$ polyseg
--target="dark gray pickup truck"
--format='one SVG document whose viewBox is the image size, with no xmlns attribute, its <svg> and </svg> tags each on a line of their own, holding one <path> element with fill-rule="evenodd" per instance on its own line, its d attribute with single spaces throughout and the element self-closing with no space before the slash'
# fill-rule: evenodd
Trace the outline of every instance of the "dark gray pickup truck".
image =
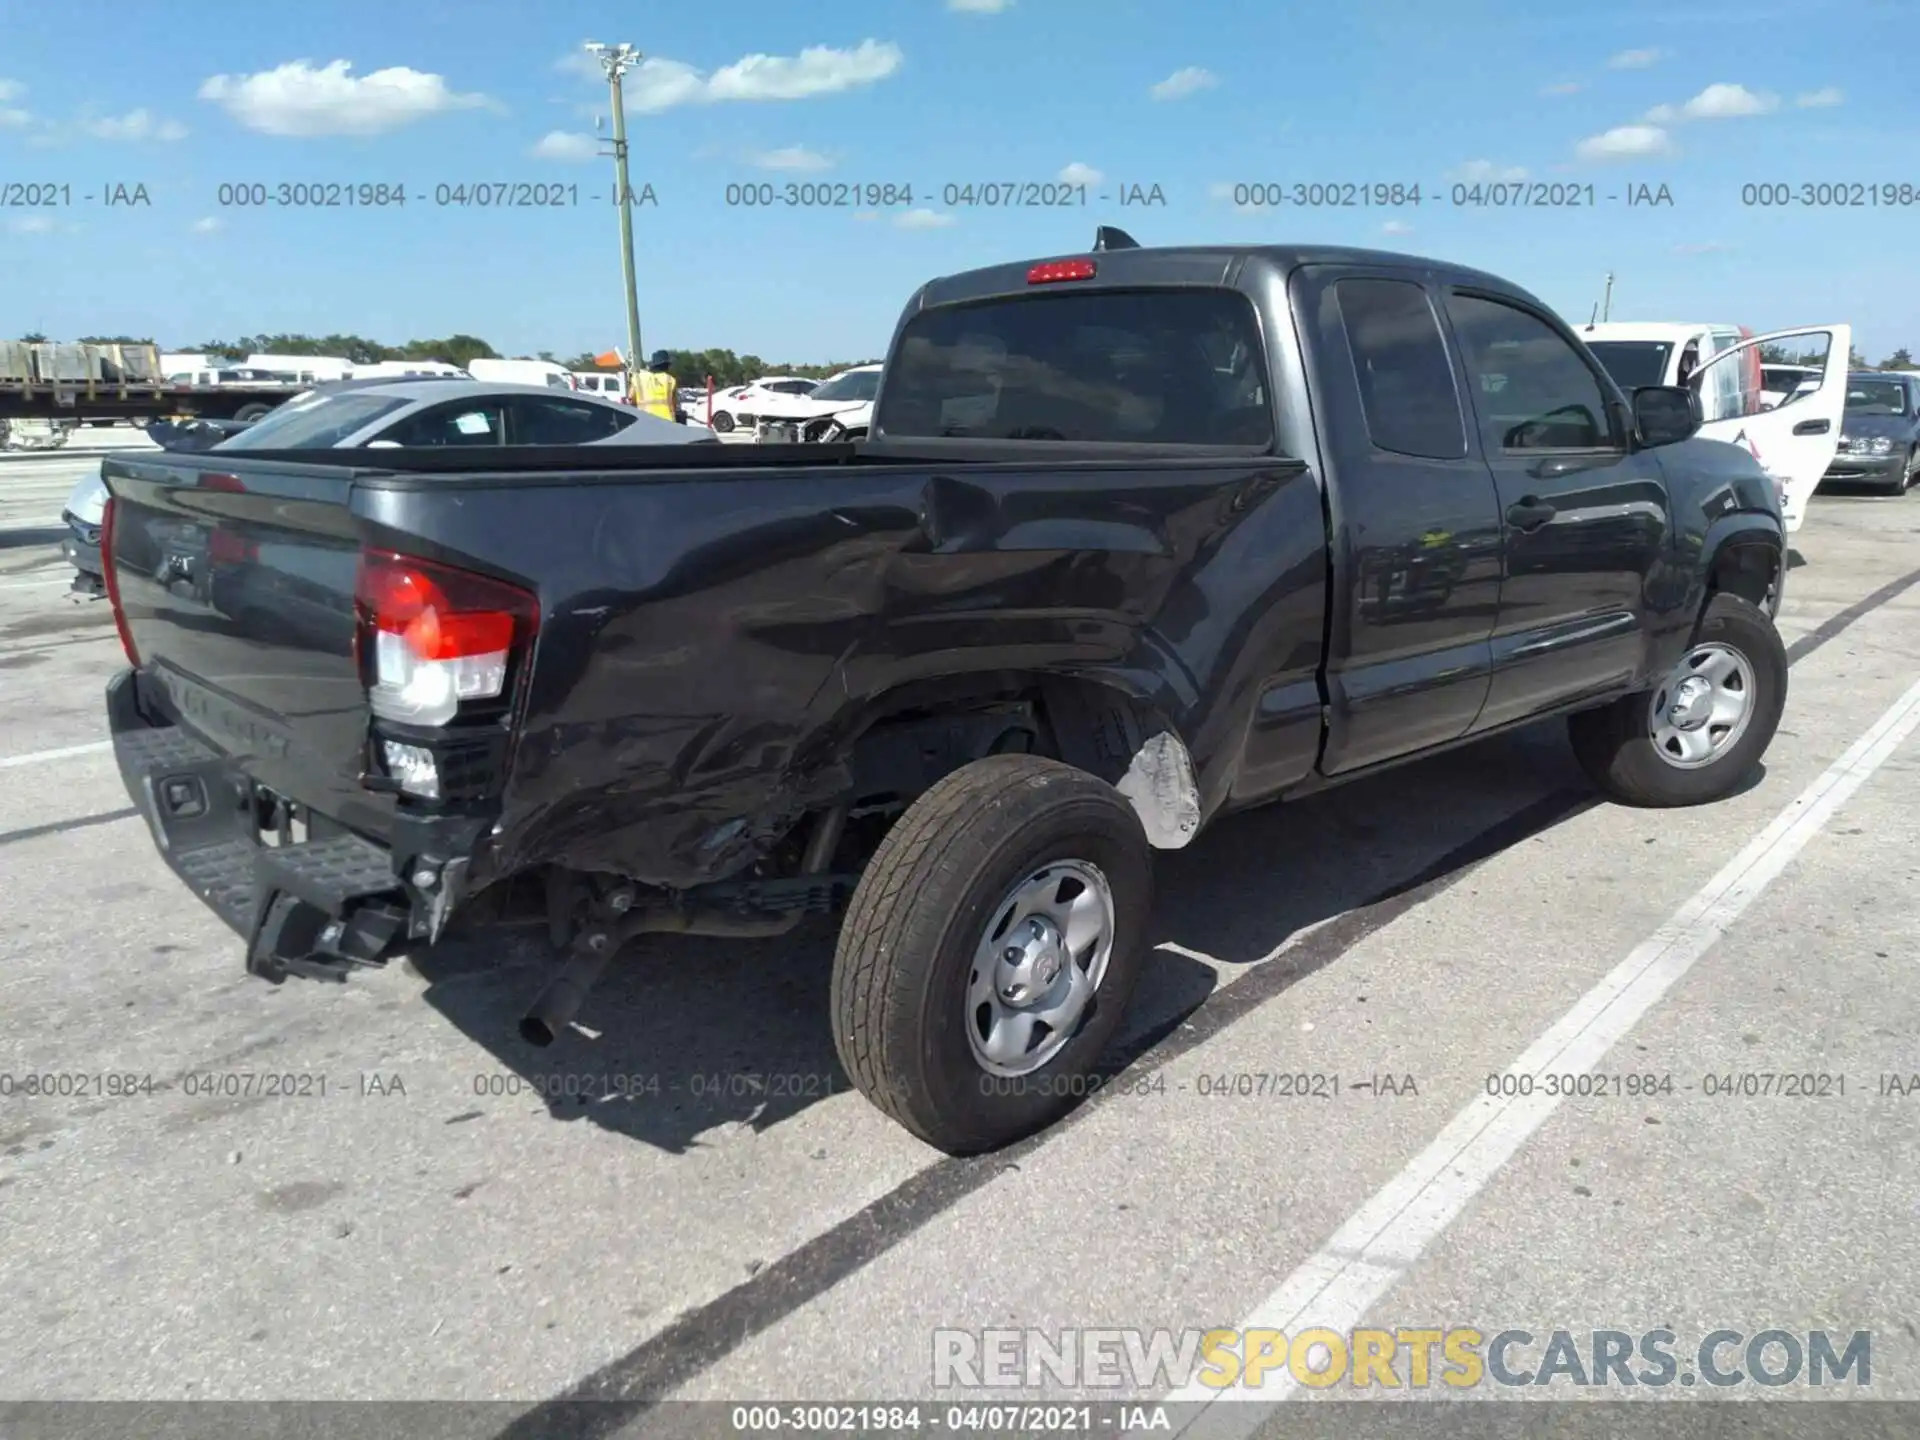
<svg viewBox="0 0 1920 1440">
<path fill-rule="evenodd" d="M 1144 961 L 1153 849 L 1184 847 L 1211 821 L 1557 714 L 1598 786 L 1628 804 L 1709 802 L 1743 783 L 1776 732 L 1788 678 L 1776 628 L 1785 545 L 1774 485 L 1748 453 L 1695 435 L 1698 404 L 1686 390 L 1620 392 L 1563 323 L 1529 294 L 1489 274 L 1404 255 L 1309 247 L 1142 248 L 1106 231 L 1093 252 L 940 278 L 913 295 L 897 328 L 865 443 L 595 452 L 459 444 L 495 426 L 445 424 L 446 445 L 372 451 L 239 451 L 108 460 L 107 579 L 129 665 L 106 695 L 119 765 L 167 863 L 244 938 L 254 974 L 335 978 L 520 906 L 550 924 L 559 971 L 521 1024 L 533 1044 L 567 1031 L 591 982 L 628 938 L 649 932 L 768 935 L 845 906 L 831 987 L 836 1047 L 858 1088 L 917 1135 L 954 1153 L 990 1149 L 1051 1122 L 1101 1061 Z"/>
</svg>

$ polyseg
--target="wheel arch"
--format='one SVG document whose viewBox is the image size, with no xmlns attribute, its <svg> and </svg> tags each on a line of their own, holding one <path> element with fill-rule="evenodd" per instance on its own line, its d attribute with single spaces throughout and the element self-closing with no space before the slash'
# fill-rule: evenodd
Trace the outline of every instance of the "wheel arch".
<svg viewBox="0 0 1920 1440">
<path fill-rule="evenodd" d="M 976 733 L 984 744 L 997 745 L 1008 731 L 1029 729 L 1036 749 L 1112 784 L 1131 804 L 1150 842 L 1157 848 L 1182 848 L 1200 828 L 1201 806 L 1195 767 L 1187 743 L 1150 676 L 1114 671 L 1061 674 L 1042 671 L 1006 670 L 902 683 L 875 693 L 835 718 L 830 757 L 821 755 L 823 765 L 843 775 L 845 788 L 858 789 L 875 751 L 898 725 L 941 727 L 966 716 L 980 717 Z M 953 752 L 948 758 L 962 764 L 980 756 Z"/>
</svg>

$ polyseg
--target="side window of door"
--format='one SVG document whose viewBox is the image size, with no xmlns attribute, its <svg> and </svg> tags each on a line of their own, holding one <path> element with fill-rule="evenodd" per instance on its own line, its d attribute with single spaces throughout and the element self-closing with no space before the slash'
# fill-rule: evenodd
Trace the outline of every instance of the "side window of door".
<svg viewBox="0 0 1920 1440">
<path fill-rule="evenodd" d="M 1571 344 L 1541 318 L 1512 304 L 1472 295 L 1452 294 L 1447 306 L 1475 391 L 1472 397 L 1489 458 L 1504 451 L 1569 450 L 1620 449 L 1601 384 Z"/>
<path fill-rule="evenodd" d="M 1430 300 L 1421 285 L 1406 280 L 1354 278 L 1337 281 L 1335 287 L 1371 441 L 1377 449 L 1413 456 L 1438 459 L 1459 459 L 1466 455 L 1466 438 L 1454 374 Z"/>
<path fill-rule="evenodd" d="M 637 414 L 623 414 L 605 406 L 568 400 L 526 397 L 514 399 L 513 404 L 513 445 L 577 445 L 605 438 L 625 429 L 637 419 Z"/>
<path fill-rule="evenodd" d="M 393 443 L 406 447 L 497 446 L 504 444 L 504 411 L 500 402 L 455 402 L 430 408 L 398 422 L 374 438 L 379 441 Z"/>
</svg>

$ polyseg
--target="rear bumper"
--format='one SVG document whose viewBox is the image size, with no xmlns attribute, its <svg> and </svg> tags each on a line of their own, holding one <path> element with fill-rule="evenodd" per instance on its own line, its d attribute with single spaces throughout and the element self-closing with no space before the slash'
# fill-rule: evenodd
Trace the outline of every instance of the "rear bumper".
<svg viewBox="0 0 1920 1440">
<path fill-rule="evenodd" d="M 341 980 L 356 967 L 383 965 L 408 938 L 434 933 L 443 923 L 464 865 L 438 891 L 450 901 L 437 901 L 403 880 L 393 849 L 261 791 L 240 766 L 142 703 L 140 674 L 124 669 L 107 685 L 106 704 L 115 757 L 125 786 L 166 864 L 222 921 L 248 942 L 247 969 L 278 984 L 290 975 Z M 295 830 L 296 815 L 306 833 Z"/>
</svg>

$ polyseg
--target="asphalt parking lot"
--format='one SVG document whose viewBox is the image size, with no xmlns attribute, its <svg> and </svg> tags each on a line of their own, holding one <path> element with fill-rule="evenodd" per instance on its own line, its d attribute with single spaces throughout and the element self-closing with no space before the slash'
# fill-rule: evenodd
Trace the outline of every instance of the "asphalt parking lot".
<svg viewBox="0 0 1920 1440">
<path fill-rule="evenodd" d="M 1897 1094 L 1920 1069 L 1920 500 L 1820 495 L 1797 544 L 1780 625 L 1795 657 L 1786 719 L 1757 785 L 1718 807 L 1652 814 L 1592 803 L 1553 724 L 1298 804 L 1230 819 L 1160 865 L 1154 958 L 1130 1016 L 1124 1083 L 1009 1153 L 963 1162 L 928 1151 L 848 1090 L 827 1034 L 828 929 L 772 942 L 640 941 L 586 1005 L 583 1034 L 536 1052 L 514 1033 L 544 959 L 524 937 L 461 944 L 339 987 L 245 978 L 238 941 L 163 868 L 102 744 L 101 687 L 122 660 L 107 605 L 71 602 L 56 548 L 60 500 L 93 459 L 0 460 L 0 1086 L 0 1330 L 0 1399 L 500 1400 L 497 1430 L 529 1425 L 569 1398 L 614 1398 L 601 1431 L 644 1425 L 647 1400 L 933 1398 L 935 1327 L 1403 1326 L 1873 1332 L 1873 1398 L 1920 1400 L 1920 1093 Z M 1487 1110 L 1489 1078 L 1565 1051 L 1600 1076 L 1668 1077 L 1672 1086 Z M 1737 1076 L 1828 1076 L 1814 1096 L 1746 1093 Z M 1283 1098 L 1257 1076 L 1338 1077 L 1338 1096 Z M 59 1095 L 25 1093 L 33 1076 L 78 1077 Z"/>
</svg>

